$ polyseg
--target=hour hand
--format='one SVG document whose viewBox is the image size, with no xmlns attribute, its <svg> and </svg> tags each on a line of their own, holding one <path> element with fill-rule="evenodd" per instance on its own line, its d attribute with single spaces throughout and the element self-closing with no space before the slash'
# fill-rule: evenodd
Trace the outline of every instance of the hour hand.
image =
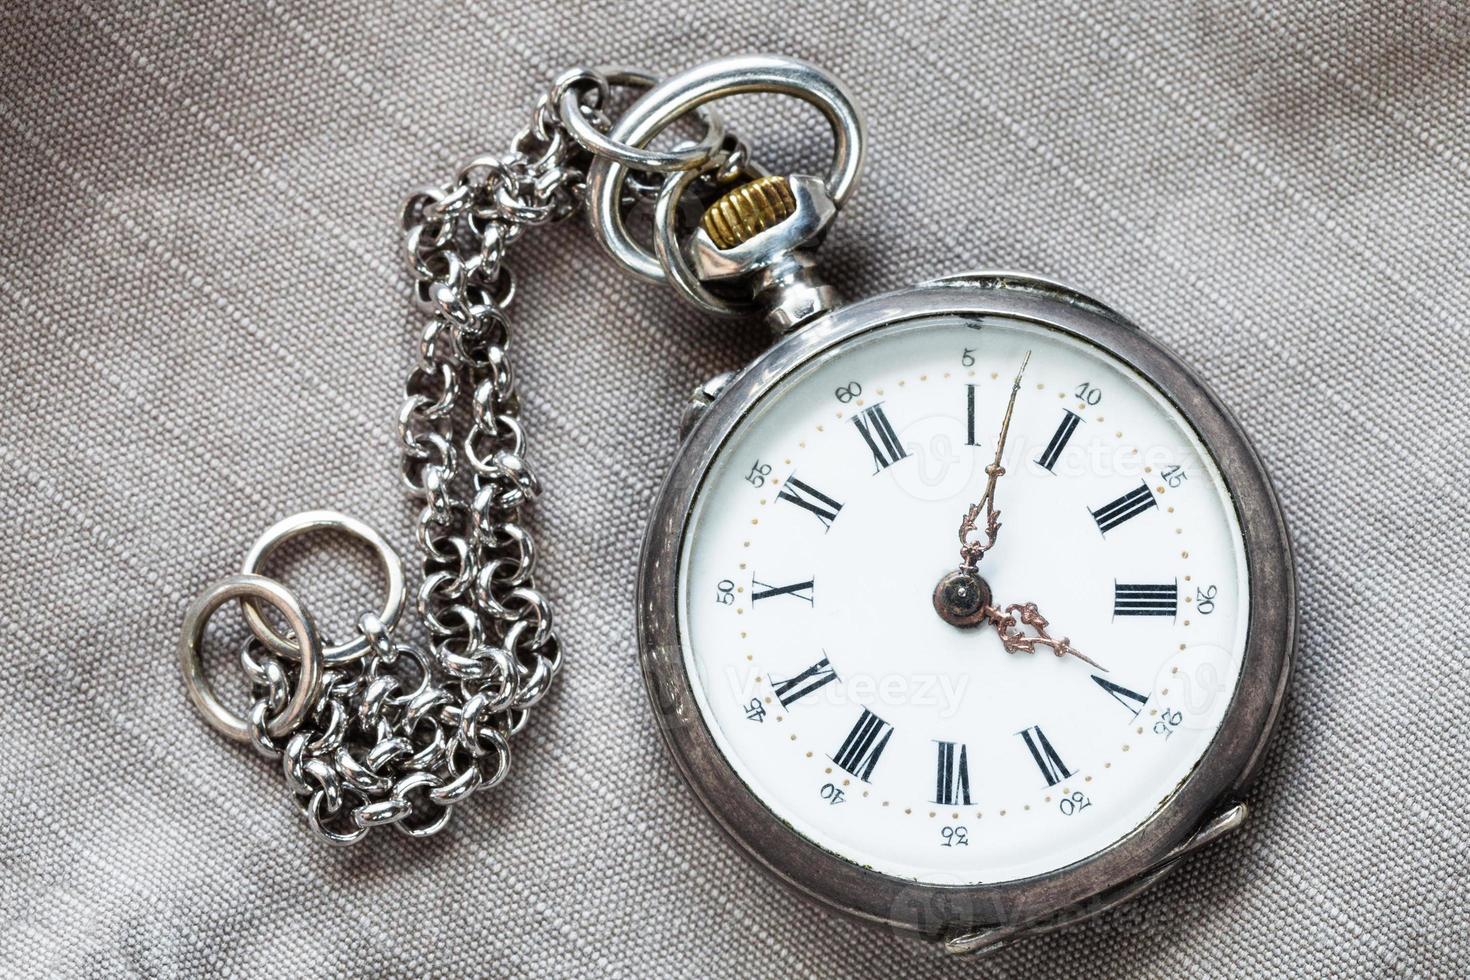
<svg viewBox="0 0 1470 980">
<path fill-rule="evenodd" d="M 1028 602 L 1023 604 L 1009 604 L 1003 612 L 993 606 L 987 606 L 985 612 L 986 617 L 996 629 L 1007 652 L 1012 653 L 1023 652 L 1034 653 L 1038 647 L 1048 648 L 1058 657 L 1073 656 L 1107 673 L 1107 669 L 1072 646 L 1069 637 L 1054 638 L 1048 633 L 1049 622 L 1040 612 L 1037 604 Z"/>
</svg>

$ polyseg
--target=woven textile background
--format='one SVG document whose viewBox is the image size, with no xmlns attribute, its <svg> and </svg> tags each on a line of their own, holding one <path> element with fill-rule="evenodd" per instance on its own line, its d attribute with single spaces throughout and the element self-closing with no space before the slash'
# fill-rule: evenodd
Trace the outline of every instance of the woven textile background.
<svg viewBox="0 0 1470 980">
<path fill-rule="evenodd" d="M 6 3 L 0 18 L 0 490 L 0 611 L 5 659 L 0 707 L 0 973 L 19 974 L 690 976 L 1462 975 L 1470 963 L 1465 649 L 1470 363 L 1470 12 L 1454 4 L 827 3 L 804 8 L 735 3 L 191 4 L 44 0 Z M 623 280 L 578 223 L 526 236 L 511 261 L 521 270 L 515 345 L 533 461 L 549 491 L 535 513 L 543 571 L 569 651 L 559 688 L 531 720 L 508 784 L 459 808 L 451 831 L 422 844 L 385 831 L 345 853 L 309 839 L 273 766 L 208 730 L 185 699 L 172 652 L 184 605 L 283 514 L 328 505 L 366 519 L 410 556 L 412 512 L 397 490 L 393 423 L 415 336 L 394 222 L 399 199 L 470 152 L 501 149 L 550 78 L 572 63 L 624 63 L 666 72 L 721 53 L 790 52 L 829 67 L 852 87 L 869 120 L 870 165 L 827 250 L 827 267 L 850 297 L 976 266 L 1031 269 L 1078 284 L 1130 314 L 1192 363 L 1239 416 L 1276 478 L 1298 552 L 1305 633 L 1288 705 L 1244 832 L 1200 856 L 1129 910 L 981 961 L 949 961 L 927 945 L 833 916 L 785 891 L 737 856 L 683 785 L 655 732 L 637 668 L 631 597 L 643 517 L 674 448 L 678 414 L 693 383 L 755 354 L 757 330 L 703 320 L 666 291 Z M 370 563 L 353 551 L 290 560 L 284 572 L 328 625 L 350 623 L 377 588 Z M 823 165 L 827 136 L 812 115 L 730 111 L 763 160 Z"/>
</svg>

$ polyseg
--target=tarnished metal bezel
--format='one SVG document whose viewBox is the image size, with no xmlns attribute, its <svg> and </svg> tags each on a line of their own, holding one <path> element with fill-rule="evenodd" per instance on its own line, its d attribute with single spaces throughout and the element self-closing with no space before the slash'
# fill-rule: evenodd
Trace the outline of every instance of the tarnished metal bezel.
<svg viewBox="0 0 1470 980">
<path fill-rule="evenodd" d="M 1175 356 L 1108 307 L 1070 288 L 1028 275 L 977 272 L 874 297 L 831 312 L 776 344 L 728 384 L 702 414 L 679 450 L 652 512 L 641 559 L 637 603 L 641 663 L 656 717 L 670 751 L 702 803 L 748 855 L 786 883 L 842 911 L 901 928 L 949 937 L 968 932 L 1066 918 L 1158 873 L 1204 823 L 1243 790 L 1258 765 L 1285 693 L 1296 630 L 1295 577 L 1288 535 L 1274 492 L 1255 451 L 1222 405 Z M 944 314 L 999 315 L 1042 323 L 1100 347 L 1150 380 L 1176 406 L 1210 452 L 1232 495 L 1245 542 L 1251 609 L 1242 675 L 1219 732 L 1198 764 L 1162 808 L 1123 839 L 1089 858 L 1044 875 L 991 886 L 922 885 L 855 865 L 797 834 L 752 793 L 720 751 L 697 702 L 682 651 L 676 596 L 682 540 L 699 487 L 724 442 L 758 401 L 792 371 L 838 355 L 848 341 L 911 319 Z"/>
</svg>

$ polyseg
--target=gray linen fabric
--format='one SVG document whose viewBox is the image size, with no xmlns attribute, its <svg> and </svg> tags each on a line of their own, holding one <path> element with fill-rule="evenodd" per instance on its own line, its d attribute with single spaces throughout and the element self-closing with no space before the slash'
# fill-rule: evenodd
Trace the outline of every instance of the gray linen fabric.
<svg viewBox="0 0 1470 980">
<path fill-rule="evenodd" d="M 3 689 L 0 699 L 0 972 L 115 974 L 662 976 L 1454 975 L 1467 969 L 1465 617 L 1470 260 L 1470 13 L 1455 4 L 891 4 L 575 3 L 133 4 L 46 0 L 5 5 L 0 21 L 0 325 Z M 549 490 L 535 518 L 569 656 L 563 682 L 533 720 L 507 786 L 460 808 L 452 831 L 423 844 L 386 832 L 345 853 L 308 838 L 272 766 L 207 730 L 185 699 L 171 653 L 184 605 L 281 515 L 319 505 L 358 514 L 410 554 L 411 511 L 396 489 L 392 418 L 413 345 L 393 218 L 400 195 L 472 151 L 500 148 L 549 78 L 571 63 L 627 63 L 663 71 L 749 49 L 794 53 L 834 69 L 861 98 L 873 139 L 865 181 L 829 245 L 828 266 L 850 296 L 979 266 L 1032 269 L 1074 282 L 1115 303 L 1184 355 L 1235 410 L 1275 474 L 1299 553 L 1305 633 L 1289 703 L 1245 832 L 1203 855 L 1128 911 L 980 962 L 949 962 L 928 946 L 839 918 L 784 891 L 737 856 L 685 789 L 659 741 L 643 696 L 632 630 L 633 568 L 644 514 L 672 451 L 677 414 L 693 381 L 745 362 L 760 346 L 755 330 L 705 321 L 666 292 L 621 279 L 578 223 L 526 237 L 514 260 L 522 272 L 516 345 L 534 459 Z M 371 564 L 354 552 L 288 560 L 285 571 L 327 623 L 348 624 L 375 586 Z M 781 108 L 773 118 L 732 110 L 764 159 L 820 165 L 827 139 L 811 116 Z"/>
</svg>

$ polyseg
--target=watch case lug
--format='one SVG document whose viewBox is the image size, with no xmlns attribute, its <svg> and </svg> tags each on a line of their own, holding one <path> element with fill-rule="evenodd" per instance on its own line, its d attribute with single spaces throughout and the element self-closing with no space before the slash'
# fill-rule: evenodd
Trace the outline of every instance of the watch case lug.
<svg viewBox="0 0 1470 980">
<path fill-rule="evenodd" d="M 944 940 L 944 949 L 949 954 L 985 956 L 998 951 L 1025 937 L 1045 933 L 1084 921 L 1125 903 L 1150 887 L 1172 870 L 1181 858 L 1216 841 L 1241 827 L 1248 815 L 1248 805 L 1238 802 L 1227 807 L 1205 822 L 1186 840 L 1172 850 L 1162 859 L 1132 878 L 1087 901 L 1030 922 L 999 926 L 951 936 Z"/>
<path fill-rule="evenodd" d="M 735 372 L 724 372 L 709 379 L 695 388 L 681 418 L 679 430 L 679 437 L 681 442 L 686 438 L 704 412 L 735 376 Z"/>
</svg>

